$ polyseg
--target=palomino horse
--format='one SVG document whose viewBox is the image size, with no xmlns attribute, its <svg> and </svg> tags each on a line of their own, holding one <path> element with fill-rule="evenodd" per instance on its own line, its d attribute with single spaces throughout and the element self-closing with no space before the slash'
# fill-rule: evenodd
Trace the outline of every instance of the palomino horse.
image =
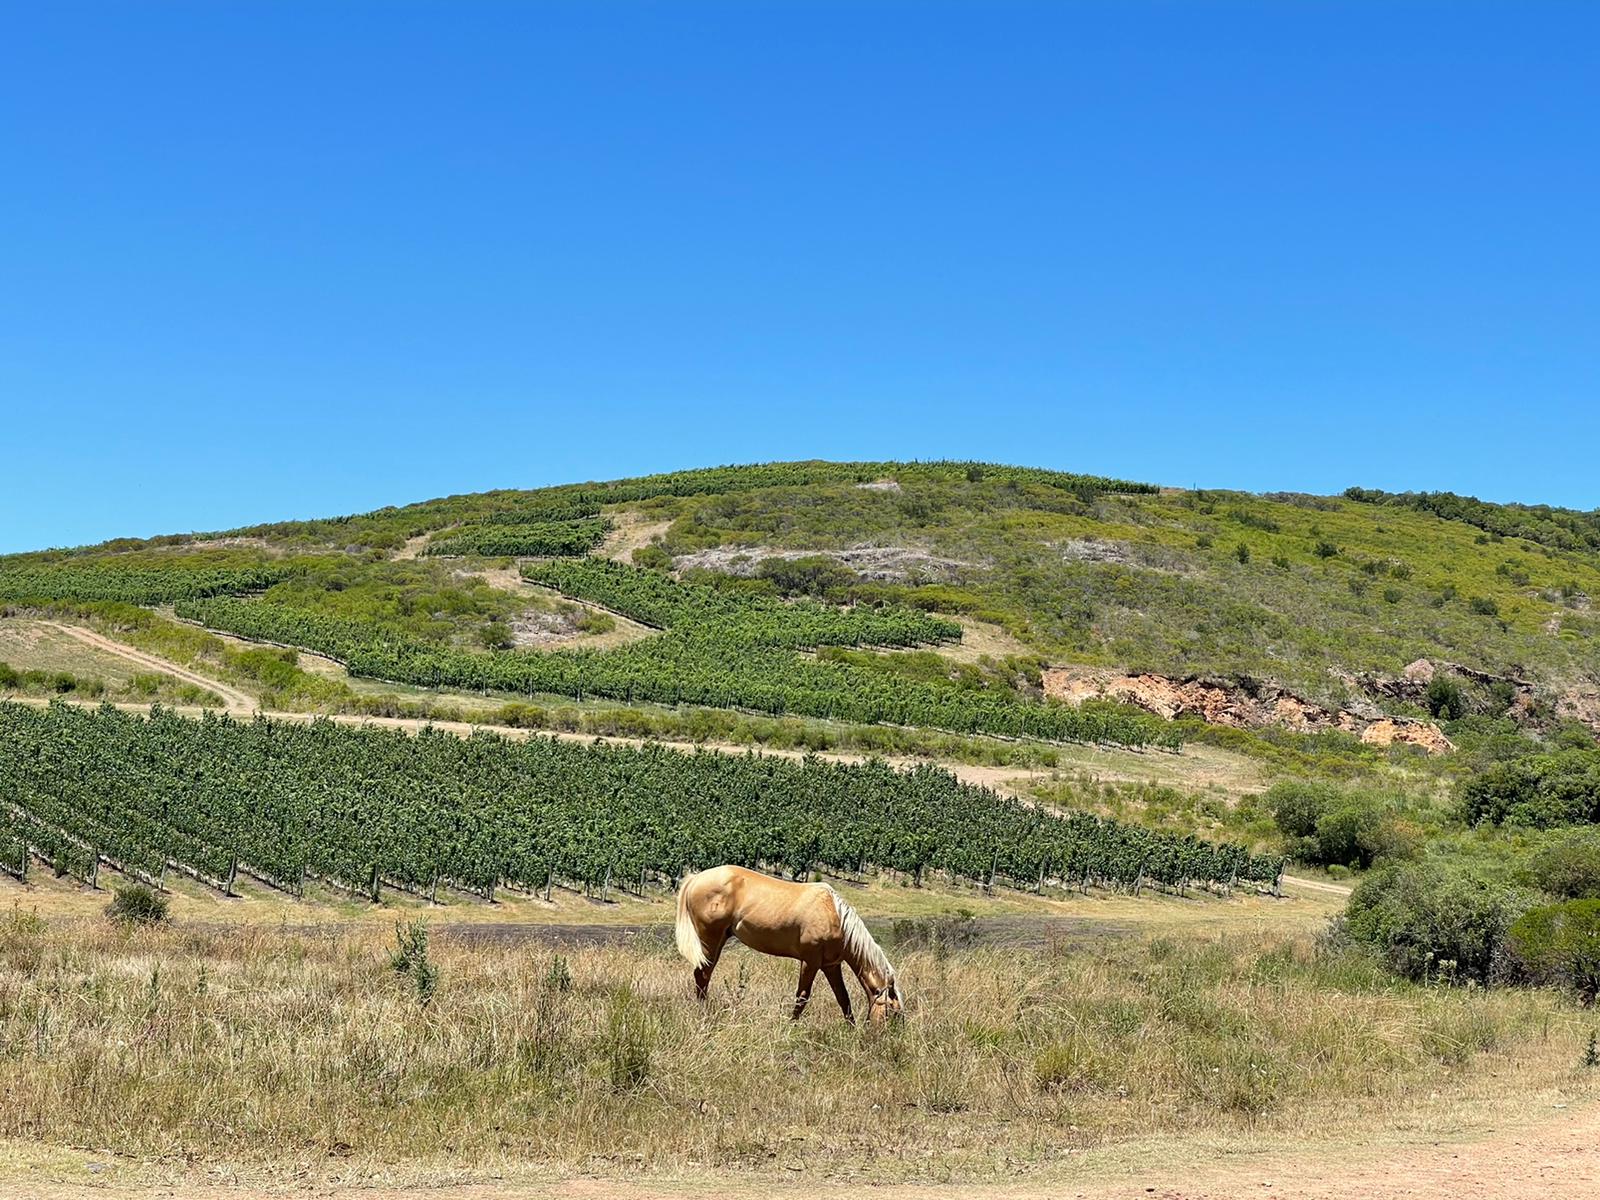
<svg viewBox="0 0 1600 1200">
<path fill-rule="evenodd" d="M 798 1018 L 807 1004 L 818 969 L 824 973 L 847 1020 L 853 1020 L 850 997 L 842 973 L 842 964 L 851 966 L 867 994 L 870 1018 L 876 1022 L 903 1011 L 894 969 L 856 911 L 828 884 L 788 882 L 737 866 L 725 865 L 687 876 L 678 893 L 675 942 L 681 955 L 693 966 L 697 997 L 703 1001 L 719 957 L 730 936 L 752 949 L 775 956 L 798 959 L 803 965 L 791 1016 Z"/>
</svg>

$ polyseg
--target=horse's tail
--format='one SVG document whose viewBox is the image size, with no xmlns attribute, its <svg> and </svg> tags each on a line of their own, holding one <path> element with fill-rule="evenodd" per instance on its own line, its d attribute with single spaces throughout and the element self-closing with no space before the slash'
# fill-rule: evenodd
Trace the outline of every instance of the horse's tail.
<svg viewBox="0 0 1600 1200">
<path fill-rule="evenodd" d="M 676 946 L 680 955 L 696 969 L 704 967 L 709 962 L 687 903 L 687 886 L 696 877 L 689 875 L 683 882 L 678 891 L 675 931 Z"/>
</svg>

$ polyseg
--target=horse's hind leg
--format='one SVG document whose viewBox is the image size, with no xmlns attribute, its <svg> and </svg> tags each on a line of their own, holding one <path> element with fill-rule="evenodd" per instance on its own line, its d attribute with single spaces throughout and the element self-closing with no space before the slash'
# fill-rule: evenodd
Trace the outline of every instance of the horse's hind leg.
<svg viewBox="0 0 1600 1200">
<path fill-rule="evenodd" d="M 694 978 L 697 1000 L 703 1002 L 707 999 L 709 983 L 727 939 L 727 935 L 724 931 L 719 937 L 707 938 L 703 935 L 703 946 L 707 959 L 705 965 L 694 970 Z"/>
<path fill-rule="evenodd" d="M 822 968 L 846 1020 L 853 1023 L 854 1019 L 852 1011 L 850 995 L 839 964 L 833 964 Z"/>
<path fill-rule="evenodd" d="M 803 964 L 792 1013 L 792 1019 L 798 1019 L 809 1001 L 810 993 L 818 967 L 815 963 Z"/>
</svg>

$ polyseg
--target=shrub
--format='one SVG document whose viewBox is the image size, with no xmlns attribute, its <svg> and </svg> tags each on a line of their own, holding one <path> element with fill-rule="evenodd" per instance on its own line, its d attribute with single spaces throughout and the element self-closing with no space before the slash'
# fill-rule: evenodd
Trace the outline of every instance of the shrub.
<svg viewBox="0 0 1600 1200">
<path fill-rule="evenodd" d="M 1461 784 L 1460 792 L 1465 819 L 1473 823 L 1508 824 L 1544 828 L 1600 821 L 1600 751 L 1573 749 L 1546 754 L 1524 756 L 1490 764 Z"/>
<path fill-rule="evenodd" d="M 1314 551 L 1317 557 L 1324 559 L 1335 557 L 1339 554 L 1339 548 L 1331 542 L 1324 540 L 1320 540 L 1315 544 Z"/>
<path fill-rule="evenodd" d="M 1376 803 L 1366 799 L 1357 799 L 1344 802 L 1324 812 L 1318 819 L 1312 845 L 1313 853 L 1312 861 L 1322 864 L 1346 864 L 1353 868 L 1368 868 L 1381 849 L 1384 817 Z"/>
<path fill-rule="evenodd" d="M 1586 1003 L 1592 1003 L 1600 989 L 1600 899 L 1566 901 L 1529 910 L 1512 925 L 1508 934 L 1508 946 L 1518 968 L 1529 982 L 1573 988 Z"/>
<path fill-rule="evenodd" d="M 1585 725 L 1575 720 L 1565 720 L 1560 723 L 1552 735 L 1551 742 L 1558 749 L 1594 749 L 1597 745 L 1594 733 Z"/>
<path fill-rule="evenodd" d="M 1427 687 L 1424 702 L 1428 712 L 1439 720 L 1456 720 L 1467 715 L 1467 703 L 1461 687 L 1455 679 L 1437 674 Z"/>
<path fill-rule="evenodd" d="M 1249 546 L 1241 542 L 1236 547 L 1234 553 L 1239 563 L 1246 564 L 1250 561 L 1251 553 Z"/>
<path fill-rule="evenodd" d="M 514 648 L 515 642 L 510 627 L 502 620 L 497 618 L 491 620 L 481 627 L 478 634 L 481 645 L 490 650 L 508 650 Z"/>
<path fill-rule="evenodd" d="M 610 614 L 600 610 L 585 610 L 583 614 L 578 621 L 576 627 L 579 632 L 590 634 L 603 634 L 613 631 L 616 627 L 615 618 Z"/>
<path fill-rule="evenodd" d="M 1347 908 L 1344 928 L 1349 937 L 1376 950 L 1394 971 L 1414 980 L 1441 978 L 1486 983 L 1503 977 L 1506 968 L 1505 943 L 1509 928 L 1528 906 L 1527 895 L 1473 869 L 1425 862 L 1384 867 L 1357 886 Z"/>
<path fill-rule="evenodd" d="M 147 885 L 133 884 L 117 888 L 111 902 L 106 911 L 111 919 L 121 924 L 151 926 L 163 923 L 168 920 L 168 898 Z"/>
<path fill-rule="evenodd" d="M 396 973 L 410 981 L 420 1002 L 425 1005 L 430 1002 L 437 988 L 438 972 L 429 955 L 427 922 L 420 920 L 396 924 L 396 949 L 390 955 L 390 966 Z"/>
<path fill-rule="evenodd" d="M 1553 836 L 1532 855 L 1529 872 L 1533 883 L 1543 891 L 1565 899 L 1600 899 L 1600 828 L 1585 827 L 1563 831 Z"/>
<path fill-rule="evenodd" d="M 1319 818 L 1338 798 L 1338 791 L 1327 784 L 1290 780 L 1277 782 L 1266 794 L 1266 800 L 1272 811 L 1275 822 L 1284 834 L 1292 838 L 1306 838 L 1313 835 Z"/>
<path fill-rule="evenodd" d="M 1474 614 L 1495 617 L 1499 617 L 1499 609 L 1498 604 L 1492 597 L 1476 596 L 1469 600 L 1469 610 Z"/>
<path fill-rule="evenodd" d="M 654 543 L 633 549 L 631 557 L 633 564 L 641 568 L 665 571 L 672 568 L 672 556 L 662 547 Z"/>
<path fill-rule="evenodd" d="M 1281 780 L 1264 795 L 1279 828 L 1289 840 L 1292 855 L 1307 864 L 1363 869 L 1384 858 L 1410 857 L 1416 850 L 1416 830 L 1400 821 L 1393 809 L 1377 797 L 1323 783 Z"/>
</svg>

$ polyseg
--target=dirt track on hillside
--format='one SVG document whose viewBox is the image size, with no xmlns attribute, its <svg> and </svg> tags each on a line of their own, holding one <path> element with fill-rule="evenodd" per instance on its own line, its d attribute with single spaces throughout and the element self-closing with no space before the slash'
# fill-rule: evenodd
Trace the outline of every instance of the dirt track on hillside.
<svg viewBox="0 0 1600 1200">
<path fill-rule="evenodd" d="M 221 697 L 230 712 L 251 714 L 258 708 L 258 701 L 228 685 L 198 674 L 169 660 L 147 653 L 108 638 L 86 627 L 51 621 L 41 621 L 40 623 L 97 649 L 120 657 L 151 670 L 169 675 L 214 693 Z"/>
</svg>

